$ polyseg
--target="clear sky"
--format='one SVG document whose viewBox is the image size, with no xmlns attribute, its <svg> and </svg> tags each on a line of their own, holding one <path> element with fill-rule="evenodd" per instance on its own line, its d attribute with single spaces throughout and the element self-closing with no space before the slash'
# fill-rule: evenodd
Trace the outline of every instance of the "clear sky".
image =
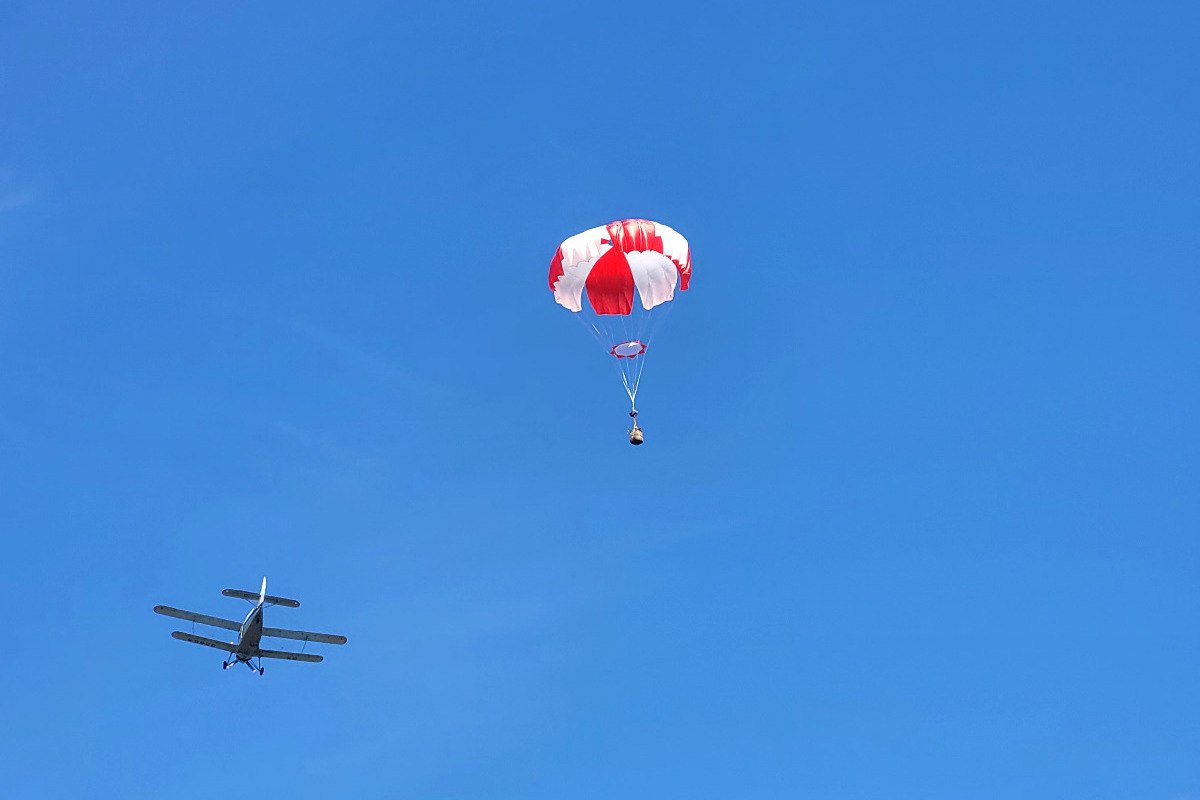
<svg viewBox="0 0 1200 800">
<path fill-rule="evenodd" d="M 5 797 L 211 798 L 237 791 L 295 798 L 985 798 L 1200 800 L 1200 318 L 1199 12 L 1195 3 L 838 3 L 631 4 L 7 3 L 0 9 L 0 599 L 5 615 L 0 776 Z M 656 340 L 638 399 L 647 445 L 627 445 L 624 392 L 602 353 L 546 290 L 547 264 L 562 237 L 632 215 L 665 221 L 692 241 L 695 278 Z M 221 653 L 169 639 L 182 624 L 150 613 L 156 603 L 239 617 L 247 605 L 218 596 L 222 587 L 256 588 L 265 573 L 272 592 L 302 599 L 300 610 L 271 609 L 267 624 L 346 633 L 321 665 L 268 662 L 269 677 L 220 670 Z"/>
</svg>

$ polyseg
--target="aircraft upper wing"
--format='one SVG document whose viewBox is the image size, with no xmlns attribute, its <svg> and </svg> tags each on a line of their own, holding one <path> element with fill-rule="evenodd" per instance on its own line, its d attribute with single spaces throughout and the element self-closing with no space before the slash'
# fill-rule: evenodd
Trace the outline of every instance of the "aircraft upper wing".
<svg viewBox="0 0 1200 800">
<path fill-rule="evenodd" d="M 313 663 L 320 663 L 324 658 L 320 655 L 284 651 L 264 650 L 259 649 L 255 655 L 265 658 L 269 658 L 280 659 Z"/>
<path fill-rule="evenodd" d="M 329 634 L 263 627 L 262 636 L 317 642 L 321 643 L 341 645 L 347 643 L 347 638 L 341 635 Z"/>
<path fill-rule="evenodd" d="M 171 617 L 200 623 L 211 626 L 235 631 L 240 630 L 240 624 L 233 621 L 188 611 L 181 610 L 162 605 L 156 605 L 153 609 L 155 613 Z"/>
<path fill-rule="evenodd" d="M 224 596 L 248 600 L 252 602 L 257 602 L 260 596 L 259 593 L 227 588 L 222 590 L 221 594 Z M 296 608 L 300 605 L 299 601 L 292 599 L 270 595 L 266 595 L 264 599 L 266 603 L 285 607 Z"/>
<path fill-rule="evenodd" d="M 178 631 L 176 631 L 171 634 L 173 638 L 184 641 L 210 647 L 232 653 L 236 650 L 236 645 L 230 643 L 222 642 L 212 639 Z"/>
</svg>

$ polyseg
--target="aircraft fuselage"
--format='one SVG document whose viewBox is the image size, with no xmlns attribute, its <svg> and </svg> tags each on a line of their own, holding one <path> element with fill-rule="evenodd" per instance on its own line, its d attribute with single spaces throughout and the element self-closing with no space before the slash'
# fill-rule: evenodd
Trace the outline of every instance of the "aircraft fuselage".
<svg viewBox="0 0 1200 800">
<path fill-rule="evenodd" d="M 263 604 L 259 603 L 248 613 L 239 630 L 239 640 L 235 654 L 240 661 L 244 661 L 251 657 L 257 655 L 263 631 L 263 623 L 264 609 Z"/>
</svg>

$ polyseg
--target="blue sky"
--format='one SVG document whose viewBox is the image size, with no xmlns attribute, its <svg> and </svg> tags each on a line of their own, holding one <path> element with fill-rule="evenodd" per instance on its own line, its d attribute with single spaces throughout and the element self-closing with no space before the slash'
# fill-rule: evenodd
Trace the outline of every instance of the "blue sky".
<svg viewBox="0 0 1200 800">
<path fill-rule="evenodd" d="M 837 4 L 449 5 L 9 3 L 0 12 L 0 520 L 5 542 L 0 599 L 9 617 L 0 772 L 14 797 L 200 798 L 246 786 L 296 797 L 691 798 L 1200 798 L 1200 570 L 1198 469 L 1200 178 L 1196 7 L 1187 3 Z M 656 341 L 638 400 L 648 444 L 627 445 L 624 393 L 602 353 L 545 289 L 546 265 L 562 237 L 628 215 L 663 220 L 691 239 L 696 277 Z M 270 678 L 219 670 L 220 653 L 172 641 L 156 602 L 232 616 L 245 612 L 221 587 L 255 588 L 261 575 L 303 607 L 269 612 L 268 624 L 344 632 L 351 641 L 318 666 L 269 662 Z"/>
</svg>

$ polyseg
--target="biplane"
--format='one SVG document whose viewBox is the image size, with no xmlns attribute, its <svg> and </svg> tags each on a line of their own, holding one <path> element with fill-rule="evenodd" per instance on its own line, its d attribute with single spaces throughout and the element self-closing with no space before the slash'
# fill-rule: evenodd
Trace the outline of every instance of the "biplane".
<svg viewBox="0 0 1200 800">
<path fill-rule="evenodd" d="M 299 607 L 299 601 L 266 594 L 267 580 L 265 576 L 259 593 L 233 589 L 224 589 L 221 595 L 246 600 L 254 605 L 241 624 L 235 621 L 160 605 L 154 607 L 154 613 L 193 622 L 193 632 L 174 631 L 171 635 L 176 639 L 228 652 L 231 656 L 222 663 L 223 669 L 242 662 L 261 676 L 265 671 L 261 660 L 265 658 L 315 663 L 323 661 L 323 656 L 303 652 L 309 642 L 341 645 L 347 642 L 346 636 L 276 628 L 264 627 L 264 611 L 267 606 Z M 259 646 L 263 636 L 304 641 L 302 652 L 283 651 L 263 649 Z M 238 632 L 238 641 L 226 642 L 194 634 L 195 623 Z"/>
</svg>

